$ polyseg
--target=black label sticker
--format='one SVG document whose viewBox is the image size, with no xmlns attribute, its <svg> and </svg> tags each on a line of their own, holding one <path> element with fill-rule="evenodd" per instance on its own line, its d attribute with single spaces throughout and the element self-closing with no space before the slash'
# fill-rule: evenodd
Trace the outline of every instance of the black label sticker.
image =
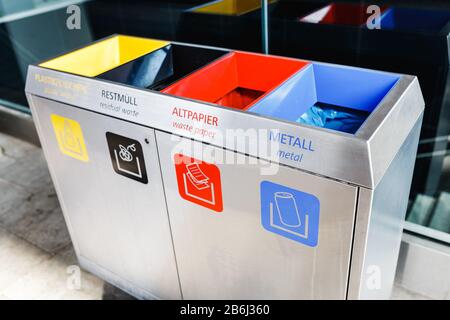
<svg viewBox="0 0 450 320">
<path fill-rule="evenodd" d="M 146 184 L 148 183 L 148 181 L 145 164 L 142 147 L 138 141 L 119 135 L 107 131 L 106 137 L 114 170 L 117 173 L 124 176 Z"/>
</svg>

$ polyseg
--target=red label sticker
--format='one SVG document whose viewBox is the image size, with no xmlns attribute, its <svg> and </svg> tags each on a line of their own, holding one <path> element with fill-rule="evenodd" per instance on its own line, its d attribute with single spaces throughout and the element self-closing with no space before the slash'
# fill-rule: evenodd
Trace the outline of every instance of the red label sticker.
<svg viewBox="0 0 450 320">
<path fill-rule="evenodd" d="M 174 159 L 179 193 L 182 198 L 189 201 L 213 210 L 218 212 L 222 212 L 223 208 L 220 172 L 219 168 L 215 165 L 190 157 L 179 154 L 175 154 Z"/>
</svg>

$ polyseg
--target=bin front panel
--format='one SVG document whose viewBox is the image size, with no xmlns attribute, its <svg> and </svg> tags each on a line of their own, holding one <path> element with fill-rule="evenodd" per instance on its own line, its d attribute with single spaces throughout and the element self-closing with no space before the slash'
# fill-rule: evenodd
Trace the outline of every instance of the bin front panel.
<svg viewBox="0 0 450 320">
<path fill-rule="evenodd" d="M 224 164 L 225 159 L 233 159 L 237 153 L 156 131 L 159 154 L 182 290 L 184 299 L 308 299 L 316 298 L 345 299 L 346 293 L 357 191 L 356 187 L 280 165 L 277 174 L 261 175 L 261 169 L 269 166 L 268 162 L 250 163 L 250 158 L 242 155 L 246 164 Z M 201 150 L 224 161 L 203 158 L 196 151 Z M 174 162 L 175 158 L 190 158 L 191 163 Z"/>
<path fill-rule="evenodd" d="M 32 96 L 33 115 L 38 125 L 41 140 L 56 189 L 78 255 L 111 274 L 113 274 L 129 285 L 126 290 L 130 292 L 146 292 L 144 298 L 157 297 L 167 299 L 176 299 L 181 298 L 161 178 L 159 163 L 157 155 L 154 130 L 38 97 Z M 114 283 L 116 279 L 105 279 Z"/>
</svg>

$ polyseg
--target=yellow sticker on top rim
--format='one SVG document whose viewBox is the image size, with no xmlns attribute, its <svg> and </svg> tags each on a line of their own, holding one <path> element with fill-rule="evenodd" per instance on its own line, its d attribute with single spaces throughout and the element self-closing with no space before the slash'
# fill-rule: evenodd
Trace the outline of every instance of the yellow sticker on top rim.
<svg viewBox="0 0 450 320">
<path fill-rule="evenodd" d="M 69 156 L 76 159 L 84 162 L 88 162 L 89 158 L 85 142 L 80 124 L 77 121 L 54 114 L 51 115 L 51 120 L 60 151 L 65 155 Z"/>
</svg>

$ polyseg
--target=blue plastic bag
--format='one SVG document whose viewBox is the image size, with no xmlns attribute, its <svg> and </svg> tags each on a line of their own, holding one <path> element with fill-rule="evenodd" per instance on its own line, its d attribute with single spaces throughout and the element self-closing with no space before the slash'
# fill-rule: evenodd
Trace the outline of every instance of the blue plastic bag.
<svg viewBox="0 0 450 320">
<path fill-rule="evenodd" d="M 347 108 L 325 104 L 319 102 L 306 111 L 301 117 L 296 120 L 297 122 L 314 126 L 326 128 L 349 133 L 355 133 L 366 119 L 369 114 L 364 112 Z"/>
</svg>

